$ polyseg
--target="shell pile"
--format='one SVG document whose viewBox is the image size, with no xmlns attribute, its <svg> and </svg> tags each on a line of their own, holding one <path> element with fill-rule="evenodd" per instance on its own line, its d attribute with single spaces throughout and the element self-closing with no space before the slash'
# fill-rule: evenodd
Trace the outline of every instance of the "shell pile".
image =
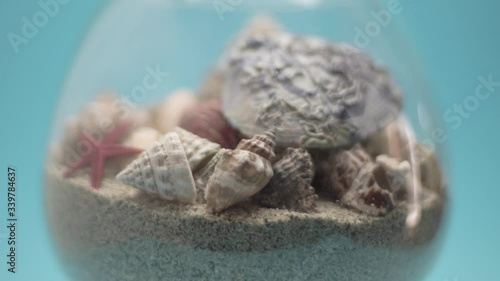
<svg viewBox="0 0 500 281">
<path fill-rule="evenodd" d="M 301 212 L 315 212 L 320 204 L 336 204 L 368 216 L 383 216 L 408 203 L 408 191 L 413 190 L 415 182 L 427 190 L 442 192 L 443 182 L 439 165 L 433 150 L 420 145 L 407 134 L 409 129 L 401 124 L 402 94 L 387 71 L 374 63 L 370 57 L 352 46 L 327 42 L 321 39 L 290 34 L 269 18 L 258 18 L 242 31 L 209 75 L 198 98 L 188 90 L 177 90 L 148 114 L 135 113 L 133 121 L 138 126 L 124 142 L 146 150 L 115 177 L 123 183 L 167 200 L 189 204 L 205 204 L 208 213 L 217 214 L 246 202 L 266 208 L 278 208 Z M 104 100 L 86 116 L 87 121 L 77 121 L 79 127 L 95 126 L 94 114 L 107 114 L 105 108 L 110 101 Z"/>
</svg>

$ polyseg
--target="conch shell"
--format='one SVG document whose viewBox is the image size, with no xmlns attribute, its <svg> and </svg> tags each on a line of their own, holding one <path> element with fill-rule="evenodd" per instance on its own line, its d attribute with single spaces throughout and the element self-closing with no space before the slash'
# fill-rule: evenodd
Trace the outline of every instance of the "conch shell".
<svg viewBox="0 0 500 281">
<path fill-rule="evenodd" d="M 274 175 L 270 181 L 263 190 L 256 195 L 256 198 L 261 205 L 272 208 L 279 208 L 288 209 L 296 211 L 309 211 L 314 209 L 316 205 L 317 196 L 314 189 L 311 185 L 311 181 L 314 173 L 314 169 L 311 157 L 305 149 L 299 148 L 287 148 L 280 157 L 280 159 L 273 166 Z"/>
<path fill-rule="evenodd" d="M 245 200 L 259 192 L 269 181 L 273 177 L 273 172 L 269 157 L 268 159 L 261 155 L 273 157 L 274 139 L 275 135 L 275 131 L 270 131 L 256 136 L 248 141 L 241 141 L 236 150 L 226 150 L 222 152 L 221 157 L 214 169 L 214 172 L 208 181 L 205 192 L 205 198 L 207 201 L 207 208 L 210 213 L 218 213 L 240 202 Z"/>
<path fill-rule="evenodd" d="M 154 122 L 157 129 L 163 133 L 171 132 L 176 126 L 178 126 L 182 116 L 185 112 L 187 110 L 198 102 L 196 97 L 192 91 L 187 89 L 178 89 L 173 92 L 160 104 L 155 108 L 153 112 Z"/>
<path fill-rule="evenodd" d="M 194 173 L 200 168 L 207 164 L 216 153 L 221 149 L 220 145 L 212 142 L 206 139 L 202 138 L 183 129 L 176 126 L 175 131 L 178 135 L 181 141 L 189 163 L 192 171 Z"/>
<path fill-rule="evenodd" d="M 117 176 L 117 180 L 149 193 L 154 194 L 168 200 L 186 203 L 194 203 L 196 195 L 195 185 L 186 154 L 178 134 L 174 132 L 170 132 L 165 135 L 161 141 L 156 143 L 144 152 L 121 172 Z"/>
</svg>

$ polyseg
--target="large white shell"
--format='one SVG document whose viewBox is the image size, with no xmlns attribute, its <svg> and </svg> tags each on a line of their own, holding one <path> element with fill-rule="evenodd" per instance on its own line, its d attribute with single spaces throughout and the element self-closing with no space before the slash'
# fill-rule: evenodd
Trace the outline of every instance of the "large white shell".
<svg viewBox="0 0 500 281">
<path fill-rule="evenodd" d="M 182 143 L 192 171 L 194 173 L 200 168 L 204 165 L 221 149 L 220 145 L 198 136 L 176 126 L 175 131 L 179 136 Z"/>
<path fill-rule="evenodd" d="M 153 115 L 154 115 L 154 122 L 157 129 L 163 133 L 169 132 L 173 130 L 179 123 L 183 114 L 186 110 L 194 105 L 198 102 L 193 92 L 187 89 L 178 89 L 169 95 L 159 106 L 155 108 Z"/>
<path fill-rule="evenodd" d="M 185 203 L 194 203 L 196 195 L 195 184 L 185 152 L 179 137 L 174 131 L 166 134 L 161 141 L 156 143 L 143 153 L 120 173 L 117 175 L 117 179 L 126 184 L 161 197 L 168 200 L 177 201 Z"/>
<path fill-rule="evenodd" d="M 249 198 L 261 190 L 269 181 L 273 175 L 273 171 L 270 162 L 262 157 L 252 152 L 244 150 L 227 150 L 222 153 L 221 158 L 216 166 L 213 174 L 208 181 L 205 193 L 205 198 L 207 201 L 207 208 L 210 213 L 218 213 L 236 204 Z"/>
<path fill-rule="evenodd" d="M 236 47 L 232 48 L 228 65 L 225 69 L 225 85 L 222 97 L 224 114 L 232 125 L 246 135 L 252 135 L 277 126 L 277 144 L 281 146 L 300 146 L 308 148 L 330 148 L 351 144 L 376 132 L 388 124 L 399 114 L 402 103 L 401 93 L 385 70 L 374 64 L 368 56 L 352 46 L 328 43 L 318 38 L 304 37 L 289 34 L 285 32 L 274 32 L 269 35 L 250 36 L 236 42 Z"/>
</svg>

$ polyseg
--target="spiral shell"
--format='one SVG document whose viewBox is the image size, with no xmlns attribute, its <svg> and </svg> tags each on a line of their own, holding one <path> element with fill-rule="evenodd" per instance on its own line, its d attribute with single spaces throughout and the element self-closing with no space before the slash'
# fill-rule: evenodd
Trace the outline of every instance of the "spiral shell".
<svg viewBox="0 0 500 281">
<path fill-rule="evenodd" d="M 219 100 L 208 100 L 193 105 L 187 109 L 185 111 L 180 120 L 179 127 L 191 132 L 201 137 L 221 145 L 223 148 L 234 149 L 240 140 L 239 132 L 232 127 L 230 125 L 222 114 L 221 111 L 221 105 Z"/>
<path fill-rule="evenodd" d="M 184 150 L 188 159 L 192 172 L 195 173 L 198 169 L 202 167 L 209 162 L 212 157 L 221 149 L 220 145 L 219 145 L 208 140 L 200 137 L 185 130 L 176 126 L 175 131 L 178 135 L 183 145 Z"/>
<path fill-rule="evenodd" d="M 288 209 L 296 211 L 309 211 L 314 209 L 316 205 L 317 196 L 314 189 L 311 185 L 311 181 L 314 173 L 314 169 L 311 157 L 305 149 L 297 148 L 287 148 L 280 157 L 280 159 L 273 166 L 274 175 L 270 181 L 263 190 L 256 195 L 257 202 L 266 207 Z"/>
<path fill-rule="evenodd" d="M 273 171 L 269 161 L 252 152 L 244 150 L 225 150 L 222 154 L 220 159 L 216 166 L 213 174 L 208 181 L 205 194 L 205 198 L 207 201 L 207 208 L 210 213 L 218 213 L 236 204 L 249 198 L 261 190 L 269 181 L 273 175 Z"/>
<path fill-rule="evenodd" d="M 328 169 L 323 174 L 324 176 L 320 185 L 329 192 L 335 200 L 341 199 L 350 188 L 352 183 L 360 171 L 367 163 L 371 163 L 372 161 L 370 157 L 362 147 L 357 146 L 349 150 L 345 150 L 332 154 L 324 165 L 324 169 Z"/>
<path fill-rule="evenodd" d="M 179 137 L 174 131 L 166 134 L 160 142 L 155 142 L 155 144 L 145 151 L 121 172 L 117 175 L 117 179 L 123 183 L 144 191 L 161 197 L 168 200 L 186 203 L 194 203 L 196 194 L 195 185 L 187 157 Z"/>
<path fill-rule="evenodd" d="M 210 213 L 218 213 L 230 207 L 235 204 L 245 200 L 257 193 L 267 184 L 273 175 L 272 167 L 270 162 L 270 158 L 274 157 L 274 130 L 269 131 L 255 136 L 249 140 L 242 140 L 235 150 L 225 150 L 221 152 L 213 173 L 208 180 L 205 191 L 205 198 L 207 201 L 207 208 Z"/>
<path fill-rule="evenodd" d="M 253 152 L 265 158 L 266 159 L 271 160 L 275 155 L 274 151 L 275 141 L 275 137 L 276 131 L 273 129 L 260 134 L 256 134 L 252 139 L 245 139 L 241 140 L 239 144 L 237 145 L 236 150 L 240 149 L 241 150 L 245 150 Z"/>
</svg>

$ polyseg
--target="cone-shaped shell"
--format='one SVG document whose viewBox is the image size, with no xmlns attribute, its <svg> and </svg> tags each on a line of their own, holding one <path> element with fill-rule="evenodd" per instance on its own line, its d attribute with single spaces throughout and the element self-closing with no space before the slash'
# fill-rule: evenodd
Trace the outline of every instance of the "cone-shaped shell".
<svg viewBox="0 0 500 281">
<path fill-rule="evenodd" d="M 252 139 L 242 139 L 236 148 L 236 150 L 243 150 L 250 151 L 259 155 L 263 157 L 268 160 L 271 160 L 275 155 L 274 151 L 275 141 L 275 130 L 273 129 L 260 134 L 255 135 Z"/>
<path fill-rule="evenodd" d="M 175 131 L 179 136 L 186 154 L 192 172 L 195 173 L 199 169 L 209 162 L 212 157 L 221 149 L 220 145 L 212 142 L 204 138 L 202 138 L 183 129 L 176 126 Z"/>
<path fill-rule="evenodd" d="M 216 166 L 213 174 L 208 181 L 205 193 L 205 198 L 207 201 L 207 208 L 210 213 L 218 213 L 236 204 L 249 198 L 261 190 L 269 181 L 273 175 L 273 171 L 269 161 L 252 152 L 244 150 L 235 150 L 233 151 L 227 150 L 222 153 L 221 158 Z"/>
<path fill-rule="evenodd" d="M 273 127 L 277 120 L 281 121 L 276 141 L 279 146 L 300 146 L 306 148 L 335 148 L 349 145 L 367 137 L 383 128 L 399 115 L 402 105 L 402 94 L 387 71 L 374 63 L 370 57 L 353 46 L 326 42 L 319 38 L 299 36 L 282 31 L 269 34 L 249 36 L 237 41 L 236 47 L 231 49 L 229 67 L 225 68 L 225 84 L 222 95 L 223 113 L 233 127 L 237 129 L 245 135 L 253 135 Z"/>
<path fill-rule="evenodd" d="M 256 195 L 256 199 L 261 205 L 272 208 L 282 208 L 297 211 L 309 211 L 314 209 L 316 205 L 317 196 L 314 189 L 311 185 L 314 170 L 311 157 L 305 149 L 299 148 L 287 148 L 282 155 L 278 156 L 281 158 L 273 165 L 273 177 L 263 190 Z"/>
<path fill-rule="evenodd" d="M 185 203 L 194 203 L 196 194 L 194 181 L 185 152 L 179 137 L 174 131 L 166 134 L 161 141 L 156 143 L 143 153 L 120 173 L 117 175 L 117 179 L 125 184 L 129 185 L 149 193 L 154 194 L 168 200 L 177 201 Z"/>
<path fill-rule="evenodd" d="M 344 150 L 331 155 L 324 167 L 327 169 L 323 174 L 323 178 L 320 185 L 329 192 L 335 200 L 341 199 L 350 188 L 354 180 L 362 168 L 368 163 L 372 162 L 371 158 L 361 146 L 357 146 L 349 150 Z"/>
</svg>

